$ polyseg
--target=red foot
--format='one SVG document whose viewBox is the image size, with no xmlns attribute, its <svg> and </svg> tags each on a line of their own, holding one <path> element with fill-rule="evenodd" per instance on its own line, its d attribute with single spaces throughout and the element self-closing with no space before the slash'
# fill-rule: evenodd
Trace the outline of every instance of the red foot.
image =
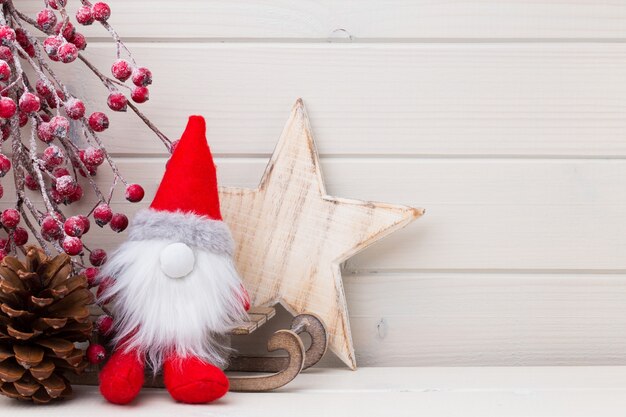
<svg viewBox="0 0 626 417">
<path fill-rule="evenodd" d="M 130 403 L 139 393 L 144 382 L 144 364 L 135 351 L 126 353 L 121 350 L 117 350 L 112 356 L 103 369 L 100 374 L 100 391 L 107 401 L 112 403 L 122 405 Z"/>
<path fill-rule="evenodd" d="M 222 397 L 228 391 L 229 385 L 228 379 L 221 369 L 194 357 L 181 358 L 173 355 L 166 360 L 163 368 L 165 385 L 171 396 L 177 401 L 190 404 L 205 404 L 216 400 Z"/>
</svg>

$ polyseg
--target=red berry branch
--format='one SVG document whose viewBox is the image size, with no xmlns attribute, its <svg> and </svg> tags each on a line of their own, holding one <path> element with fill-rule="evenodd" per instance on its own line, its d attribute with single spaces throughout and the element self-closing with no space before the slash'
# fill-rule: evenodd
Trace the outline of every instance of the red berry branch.
<svg viewBox="0 0 626 417">
<path fill-rule="evenodd" d="M 108 226 L 117 233 L 125 230 L 129 220 L 124 213 L 113 213 L 110 204 L 115 189 L 121 183 L 125 188 L 126 199 L 134 203 L 142 200 L 145 190 L 138 184 L 130 183 L 123 177 L 99 136 L 109 128 L 109 117 L 100 109 L 88 109 L 81 98 L 72 94 L 52 68 L 51 61 L 64 64 L 83 65 L 100 80 L 109 93 L 100 101 L 112 111 L 125 112 L 130 108 L 171 152 L 172 143 L 135 105 L 147 102 L 153 75 L 148 68 L 139 66 L 118 34 L 109 23 L 111 9 L 106 3 L 83 0 L 75 15 L 76 25 L 100 24 L 110 35 L 116 47 L 111 67 L 111 76 L 105 75 L 80 52 L 87 47 L 87 39 L 76 28 L 65 7 L 68 0 L 43 0 L 42 10 L 34 16 L 28 16 L 16 8 L 16 1 L 0 0 L 0 142 L 8 142 L 7 154 L 0 153 L 0 178 L 12 170 L 16 195 L 15 207 L 4 210 L 0 215 L 0 227 L 6 231 L 7 237 L 0 240 L 0 259 L 23 249 L 31 234 L 48 255 L 53 251 L 64 252 L 73 257 L 74 266 L 84 271 L 91 286 L 98 286 L 99 293 L 107 286 L 107 279 L 97 284 L 98 267 L 106 262 L 107 254 L 103 249 L 91 249 L 84 244 L 84 237 L 90 231 L 91 219 L 100 227 Z M 96 198 L 89 212 L 79 215 L 66 215 L 66 207 L 84 199 L 84 187 L 91 188 Z M 104 192 L 93 178 L 105 166 L 112 171 L 113 179 L 110 188 Z M 92 344 L 87 355 L 96 363 L 106 356 L 103 346 Z M 102 335 L 108 334 L 112 323 L 111 315 L 105 315 L 96 326 Z M 0 199 L 4 192 L 0 183 Z M 31 134 L 23 134 L 28 128 Z M 91 266 L 87 266 L 86 255 Z"/>
</svg>

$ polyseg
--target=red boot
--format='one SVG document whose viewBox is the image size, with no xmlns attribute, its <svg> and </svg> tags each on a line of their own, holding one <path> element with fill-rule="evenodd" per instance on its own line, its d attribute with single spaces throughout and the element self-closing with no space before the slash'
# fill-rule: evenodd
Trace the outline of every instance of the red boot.
<svg viewBox="0 0 626 417">
<path fill-rule="evenodd" d="M 223 371 L 217 367 L 194 357 L 188 357 L 182 358 L 174 355 L 166 359 L 163 369 L 164 379 L 165 385 L 171 396 L 177 401 L 190 404 L 205 404 L 216 400 L 225 395 L 229 388 L 229 383 L 227 378 Z"/>
<path fill-rule="evenodd" d="M 100 391 L 107 401 L 112 403 L 122 405 L 130 403 L 139 393 L 144 382 L 144 364 L 137 352 L 133 351 L 126 353 L 122 350 L 117 350 L 111 357 L 100 373 Z"/>
</svg>

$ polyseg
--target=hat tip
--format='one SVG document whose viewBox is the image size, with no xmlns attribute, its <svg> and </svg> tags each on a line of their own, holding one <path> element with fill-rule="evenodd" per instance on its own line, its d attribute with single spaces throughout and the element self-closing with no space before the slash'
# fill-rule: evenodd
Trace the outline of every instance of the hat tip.
<svg viewBox="0 0 626 417">
<path fill-rule="evenodd" d="M 200 127 L 200 126 L 204 127 L 206 125 L 204 117 L 200 115 L 190 115 L 188 121 L 188 125 L 192 125 Z"/>
</svg>

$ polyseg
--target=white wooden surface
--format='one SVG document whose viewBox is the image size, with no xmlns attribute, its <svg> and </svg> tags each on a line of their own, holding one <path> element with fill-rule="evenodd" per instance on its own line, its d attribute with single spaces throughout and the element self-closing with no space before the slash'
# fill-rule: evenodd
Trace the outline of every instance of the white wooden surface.
<svg viewBox="0 0 626 417">
<path fill-rule="evenodd" d="M 215 404 L 198 406 L 181 405 L 173 402 L 165 390 L 144 390 L 133 405 L 121 407 L 106 403 L 94 387 L 76 387 L 76 399 L 57 405 L 37 407 L 1 397 L 0 404 L 3 414 L 13 417 L 32 416 L 98 417 L 123 416 L 143 417 L 200 416 L 264 417 L 321 416 L 368 417 L 389 415 L 398 416 L 530 417 L 623 416 L 626 405 L 625 367 L 567 367 L 469 368 L 430 368 L 363 368 L 357 371 L 321 369 L 307 372 L 282 389 L 271 393 L 230 393 Z"/>
<path fill-rule="evenodd" d="M 302 0 L 298 1 L 282 0 L 255 1 L 251 0 L 184 0 L 180 1 L 158 0 L 108 0 L 114 11 L 114 24 L 129 36 L 140 38 L 256 39 L 340 39 L 365 40 L 390 39 L 474 39 L 488 38 L 517 39 L 573 39 L 588 38 L 611 39 L 623 37 L 626 32 L 626 7 L 621 1 L 571 0 L 545 0 L 539 1 L 517 0 L 463 0 L 441 1 L 417 0 Z M 25 4 L 24 9 L 34 13 L 40 9 L 41 0 L 18 0 Z M 94 25 L 85 32 L 104 36 L 102 29 Z M 79 7 L 79 2 L 70 2 L 70 11 Z"/>
<path fill-rule="evenodd" d="M 374 246 L 346 263 L 344 277 L 359 366 L 456 365 L 626 365 L 626 44 L 626 0 L 567 0 L 341 1 L 112 1 L 112 22 L 127 39 L 138 60 L 152 68 L 155 82 L 144 110 L 172 137 L 179 135 L 190 112 L 207 116 L 209 141 L 218 159 L 220 181 L 225 185 L 255 187 L 296 97 L 305 98 L 329 194 L 350 198 L 379 200 L 426 207 L 427 215 L 400 233 Z M 144 184 L 150 199 L 163 168 L 163 147 L 128 115 L 113 115 L 111 127 L 105 136 L 129 179 Z M 86 78 L 77 63 L 61 70 L 79 92 L 90 95 L 89 110 L 104 109 L 105 90 L 93 78 Z M 95 25 L 85 32 L 94 37 L 86 52 L 106 72 L 114 53 L 103 29 Z M 108 232 L 92 238 L 93 245 L 114 246 L 123 237 Z M 33 13 L 41 1 L 22 0 L 23 7 Z M 121 202 L 115 209 L 134 211 Z"/>
<path fill-rule="evenodd" d="M 170 136 L 180 135 L 181 121 L 191 112 L 202 112 L 207 118 L 209 136 L 214 150 L 221 155 L 270 155 L 297 96 L 304 98 L 321 154 L 337 156 L 428 156 L 477 157 L 481 156 L 516 157 L 623 157 L 626 153 L 626 84 L 623 80 L 626 72 L 626 46 L 622 43 L 447 43 L 395 42 L 344 44 L 267 42 L 255 41 L 239 43 L 190 42 L 168 43 L 129 43 L 140 61 L 154 69 L 154 83 L 149 103 L 143 107 Z M 134 140 L 113 140 L 116 151 L 126 154 L 162 152 L 162 144 L 148 135 L 141 123 L 123 114 L 114 114 L 108 137 L 126 137 Z M 100 97 L 104 90 L 98 79 L 84 77 L 81 65 L 59 66 L 59 70 L 81 81 L 74 89 L 99 101 L 89 100 L 90 108 L 103 110 L 107 107 Z M 115 50 L 110 44 L 93 43 L 85 53 L 107 72 Z"/>
</svg>

